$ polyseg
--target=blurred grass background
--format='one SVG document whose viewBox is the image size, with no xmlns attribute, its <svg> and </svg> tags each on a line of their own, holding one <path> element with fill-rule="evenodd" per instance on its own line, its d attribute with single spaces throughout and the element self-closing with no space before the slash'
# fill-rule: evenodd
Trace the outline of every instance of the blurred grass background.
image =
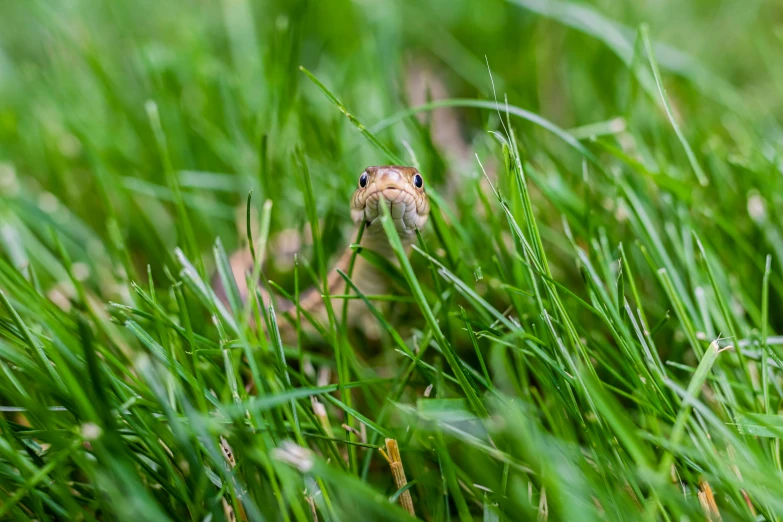
<svg viewBox="0 0 783 522">
<path fill-rule="evenodd" d="M 0 493 L 0 513 L 15 519 L 223 519 L 313 520 L 309 502 L 321 520 L 407 518 L 387 501 L 397 490 L 375 447 L 386 437 L 399 438 L 417 513 L 423 519 L 680 520 L 684 517 L 779 520 L 781 513 L 779 337 L 783 291 L 783 131 L 782 3 L 722 0 L 612 2 L 510 1 L 235 0 L 182 2 L 70 0 L 57 3 L 13 0 L 0 3 L 0 287 L 7 297 L 0 312 Z M 211 323 L 217 304 L 201 288 L 223 256 L 211 253 L 217 237 L 228 252 L 243 244 L 247 193 L 256 223 L 264 201 L 272 201 L 270 234 L 308 224 L 296 151 L 301 150 L 312 181 L 326 255 L 332 256 L 351 241 L 347 201 L 363 168 L 388 161 L 307 78 L 303 65 L 397 156 L 419 163 L 437 204 L 423 244 L 443 265 L 440 270 L 417 252 L 410 262 L 439 324 L 424 321 L 421 301 L 383 311 L 390 325 L 377 340 L 357 330 L 283 351 L 334 370 L 335 342 L 361 359 L 347 377 L 358 386 L 351 401 L 307 373 L 307 364 L 292 363 L 293 385 L 279 351 L 240 322 Z M 416 74 L 421 63 L 443 81 L 451 98 L 493 101 L 489 64 L 502 115 L 493 108 L 454 107 L 468 153 L 459 154 L 431 140 L 429 119 L 400 118 L 386 127 L 373 127 L 414 105 L 405 86 Z M 318 451 L 302 474 L 279 463 L 286 438 Z M 552 132 L 523 118 L 505 116 L 504 99 L 568 132 Z M 415 363 L 401 354 L 392 330 L 412 348 L 431 341 L 432 350 Z M 489 167 L 508 214 L 483 182 L 474 153 Z M 672 126 L 650 63 L 656 64 L 682 138 Z M 330 431 L 313 415 L 309 394 L 327 403 Z M 338 427 L 344 422 L 369 432 L 369 449 Z M 254 396 L 243 390 L 250 370 L 265 383 Z M 682 397 L 689 383 L 703 394 L 692 409 Z M 736 348 L 710 360 L 710 341 Z M 648 26 L 654 62 L 638 31 Z M 519 146 L 503 149 L 491 130 Z M 292 290 L 293 274 L 283 270 L 278 278 Z"/>
</svg>

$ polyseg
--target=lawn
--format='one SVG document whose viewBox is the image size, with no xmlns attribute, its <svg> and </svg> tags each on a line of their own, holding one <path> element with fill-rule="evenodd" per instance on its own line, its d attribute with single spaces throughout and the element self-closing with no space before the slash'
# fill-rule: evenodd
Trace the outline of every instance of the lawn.
<svg viewBox="0 0 783 522">
<path fill-rule="evenodd" d="M 617 1 L 523 0 L 344 1 L 340 0 L 61 1 L 7 0 L 0 4 L 0 507 L 1 520 L 327 520 L 781 520 L 783 516 L 783 307 L 783 4 L 758 0 Z M 388 259 L 357 248 L 348 202 L 365 167 L 388 164 L 414 165 L 422 172 L 433 210 L 406 256 L 388 214 L 381 219 L 394 251 Z M 327 275 L 347 247 L 353 259 L 376 266 L 392 284 L 388 294 L 368 296 L 354 290 L 324 298 L 337 312 L 350 302 L 360 319 L 350 322 L 331 312 L 311 325 L 306 311 L 284 305 L 313 286 L 328 295 Z M 274 299 L 223 303 L 213 290 L 217 280 L 232 288 L 228 258 L 250 243 L 256 262 L 250 274 Z"/>
</svg>

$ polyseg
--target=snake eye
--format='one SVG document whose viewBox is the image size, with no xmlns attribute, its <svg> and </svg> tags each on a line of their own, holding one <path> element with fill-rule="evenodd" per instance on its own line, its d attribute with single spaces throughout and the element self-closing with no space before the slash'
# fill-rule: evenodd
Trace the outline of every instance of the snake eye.
<svg viewBox="0 0 783 522">
<path fill-rule="evenodd" d="M 417 173 L 414 177 L 413 179 L 413 183 L 417 189 L 418 187 L 419 189 L 423 187 L 423 179 L 421 175 Z"/>
<path fill-rule="evenodd" d="M 367 173 L 363 173 L 360 177 L 359 182 L 359 186 L 363 188 L 366 187 L 368 181 L 368 177 Z"/>
</svg>

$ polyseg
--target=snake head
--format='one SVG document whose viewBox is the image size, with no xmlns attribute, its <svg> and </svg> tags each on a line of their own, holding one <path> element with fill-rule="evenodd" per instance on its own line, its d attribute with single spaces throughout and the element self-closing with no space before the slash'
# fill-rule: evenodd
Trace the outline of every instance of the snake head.
<svg viewBox="0 0 783 522">
<path fill-rule="evenodd" d="M 423 228 L 428 218 L 430 207 L 424 188 L 424 179 L 416 168 L 403 166 L 370 166 L 360 175 L 357 188 L 351 200 L 351 213 L 353 221 L 357 224 L 366 223 L 365 233 L 371 236 L 384 235 L 379 218 L 381 214 L 380 201 L 384 200 L 388 206 L 395 226 L 403 242 L 410 243 L 415 236 L 415 230 Z"/>
</svg>

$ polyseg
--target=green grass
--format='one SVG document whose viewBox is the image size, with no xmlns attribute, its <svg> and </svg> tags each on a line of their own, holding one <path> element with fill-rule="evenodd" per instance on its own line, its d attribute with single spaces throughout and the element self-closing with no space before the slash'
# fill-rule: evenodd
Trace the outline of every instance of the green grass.
<svg viewBox="0 0 783 522">
<path fill-rule="evenodd" d="M 386 437 L 398 440 L 416 516 L 425 520 L 704 520 L 710 507 L 726 521 L 783 519 L 783 337 L 783 115 L 780 7 L 773 2 L 709 0 L 643 2 L 510 0 L 413 2 L 238 0 L 190 3 L 73 1 L 54 4 L 31 0 L 0 5 L 0 520 L 224 520 L 230 513 L 242 520 L 410 520 L 381 449 Z M 305 312 L 219 302 L 209 288 L 213 274 L 228 275 L 227 254 L 253 239 L 256 278 L 278 296 L 296 296 L 321 280 L 343 248 L 356 241 L 347 203 L 364 166 L 395 161 L 419 165 L 432 198 L 432 217 L 408 258 L 386 221 L 397 264 L 357 252 L 386 270 L 397 288 L 395 296 L 363 296 L 349 282 L 350 294 L 329 296 L 333 312 L 352 299 L 365 303 L 369 326 L 350 328 L 334 313 L 311 334 Z M 414 105 L 404 87 L 413 58 L 431 64 L 448 87 L 451 98 Z M 458 154 L 431 137 L 433 114 L 445 108 L 458 116 L 469 149 Z M 279 261 L 275 237 L 293 227 L 306 245 L 289 268 Z M 303 341 L 286 345 L 275 332 L 284 321 L 294 321 Z M 268 337 L 248 326 L 267 324 Z"/>
</svg>

